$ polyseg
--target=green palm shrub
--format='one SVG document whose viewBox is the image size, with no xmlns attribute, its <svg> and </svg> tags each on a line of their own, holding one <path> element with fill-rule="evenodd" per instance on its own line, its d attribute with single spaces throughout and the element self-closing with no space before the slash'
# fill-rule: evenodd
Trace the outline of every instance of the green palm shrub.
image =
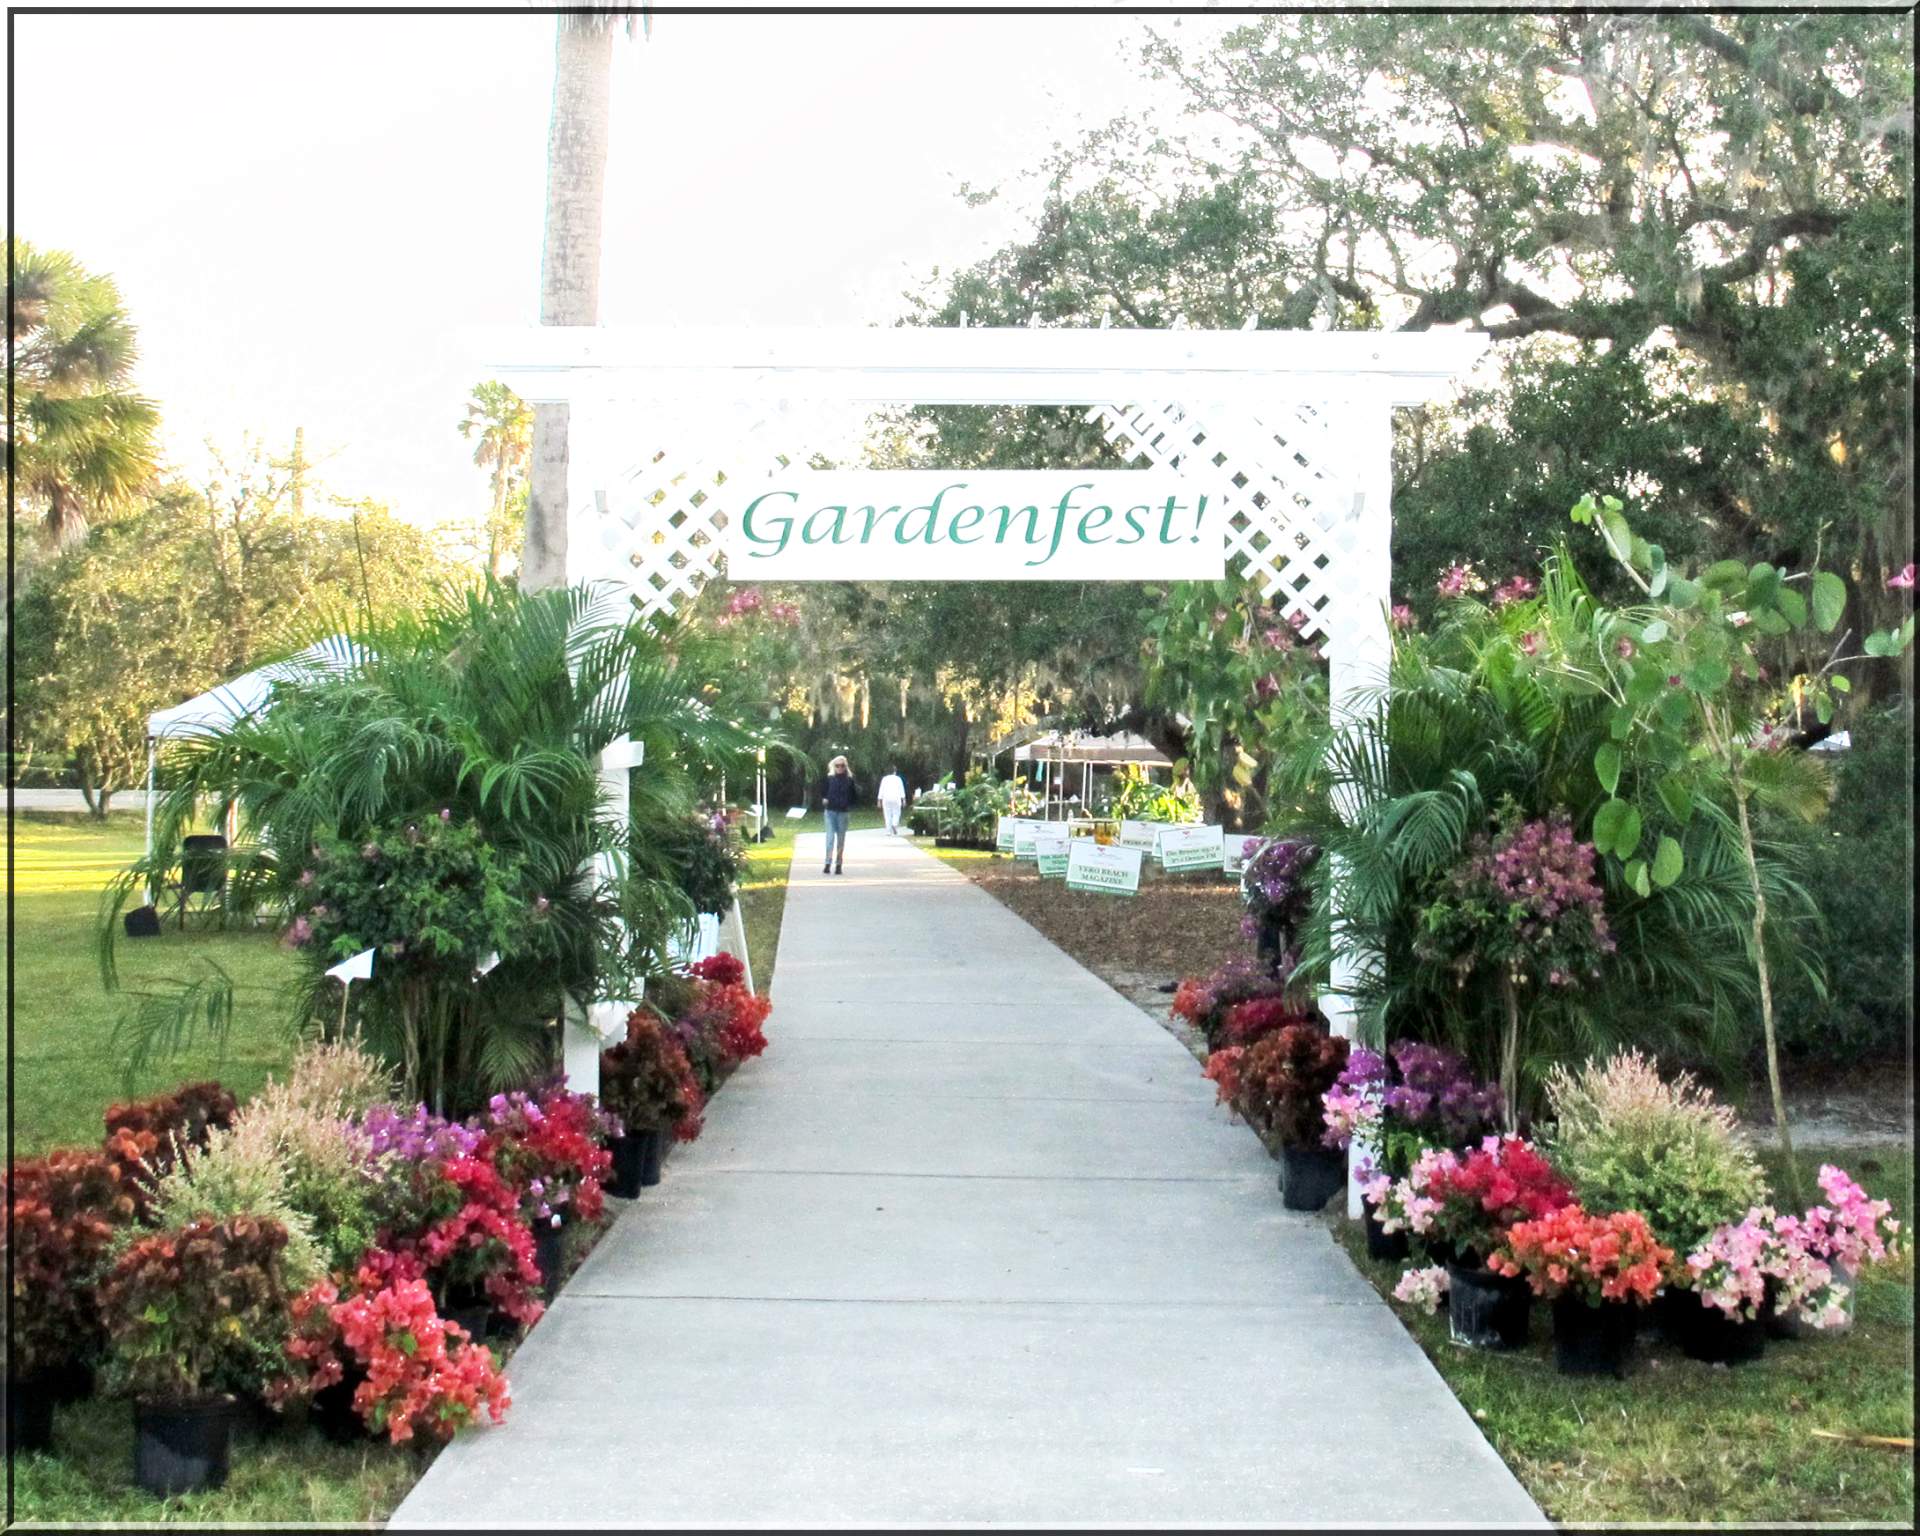
<svg viewBox="0 0 1920 1536">
<path fill-rule="evenodd" d="M 108 894 L 102 925 L 102 973 L 112 987 L 117 914 L 135 892 L 172 865 L 196 814 L 237 812 L 243 835 L 230 862 L 243 897 L 292 918 L 305 963 L 293 1018 L 326 1034 L 359 1029 L 370 1047 L 400 1070 L 405 1090 L 456 1111 L 537 1076 L 553 1063 L 563 1003 L 639 997 L 645 976 L 666 966 L 669 940 L 694 919 L 675 864 L 678 831 L 692 814 L 702 771 L 750 752 L 760 738 L 704 705 L 701 666 L 685 661 L 673 630 L 640 621 L 615 588 L 591 585 L 529 593 L 492 582 L 429 600 L 420 611 L 358 625 L 355 655 L 335 673 L 302 673 L 276 685 L 268 709 L 171 749 L 153 859 L 131 867 Z M 231 1022 L 230 990 L 206 973 L 128 1011 L 122 1034 L 131 1062 Z M 625 737 L 641 749 L 643 769 L 632 775 L 626 826 L 604 806 L 598 755 Z M 364 947 L 378 947 L 372 979 L 353 984 L 350 1010 L 325 969 Z M 337 888 L 344 904 L 316 901 L 314 887 Z"/>
<path fill-rule="evenodd" d="M 1403 1036 L 1446 1044 L 1464 1053 L 1485 1077 L 1498 1072 L 1509 1021 L 1498 965 L 1460 966 L 1459 957 L 1422 944 L 1423 920 L 1469 860 L 1476 840 L 1496 835 L 1501 806 L 1531 821 L 1564 815 L 1581 841 L 1595 842 L 1594 819 L 1609 798 L 1594 764 L 1605 760 L 1618 783 L 1641 786 L 1647 840 L 1670 839 L 1685 854 L 1669 882 L 1636 881 L 1618 858 L 1598 865 L 1614 953 L 1581 986 L 1544 990 L 1527 1009 L 1511 1073 L 1520 1107 L 1537 1106 L 1540 1081 L 1550 1066 L 1640 1043 L 1670 1059 L 1728 1071 L 1740 1060 L 1755 986 L 1750 956 L 1752 897 L 1737 827 L 1710 780 L 1681 783 L 1676 766 L 1643 737 L 1618 741 L 1601 658 L 1624 640 L 1627 618 L 1596 603 L 1563 551 L 1545 563 L 1537 595 L 1515 595 L 1511 585 L 1489 603 L 1463 591 L 1444 603 L 1433 628 L 1398 632 L 1386 682 L 1353 718 L 1309 738 L 1284 765 L 1286 795 L 1303 810 L 1285 832 L 1315 835 L 1328 853 L 1314 871 L 1315 902 L 1296 979 L 1350 996 L 1369 1044 Z M 1797 935 L 1818 928 L 1811 902 L 1782 849 L 1766 847 L 1759 862 L 1781 962 L 1797 960 Z M 1335 947 L 1379 957 L 1358 976 L 1332 977 Z"/>
</svg>

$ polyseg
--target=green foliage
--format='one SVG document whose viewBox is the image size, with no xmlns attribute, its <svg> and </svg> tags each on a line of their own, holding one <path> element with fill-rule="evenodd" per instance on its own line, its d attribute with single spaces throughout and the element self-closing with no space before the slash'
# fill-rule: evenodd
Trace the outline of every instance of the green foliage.
<svg viewBox="0 0 1920 1536">
<path fill-rule="evenodd" d="M 243 1133 L 236 1127 L 210 1130 L 202 1147 L 186 1147 L 176 1164 L 156 1182 L 150 1208 L 152 1224 L 165 1229 L 180 1229 L 199 1219 L 219 1223 L 250 1219 L 275 1224 L 283 1233 L 278 1272 L 295 1293 L 323 1276 L 327 1268 L 315 1239 L 311 1221 L 290 1199 L 286 1170 L 273 1139 L 254 1132 Z"/>
<path fill-rule="evenodd" d="M 729 837 L 723 821 L 716 825 L 711 818 L 699 815 L 662 829 L 662 850 L 672 867 L 676 868 L 680 888 L 697 913 L 721 915 L 727 912 L 733 903 L 735 889 L 745 865 L 742 846 Z"/>
<path fill-rule="evenodd" d="M 1145 768 L 1137 764 L 1123 764 L 1114 774 L 1111 799 L 1106 811 L 1111 817 L 1138 821 L 1174 824 L 1193 823 L 1202 820 L 1202 811 L 1193 779 L 1182 777 L 1169 786 L 1154 783 Z"/>
<path fill-rule="evenodd" d="M 1766 1185 L 1759 1162 L 1737 1128 L 1733 1113 L 1683 1073 L 1663 1082 L 1653 1064 L 1636 1049 L 1602 1062 L 1589 1060 L 1575 1072 L 1558 1065 L 1544 1084 L 1553 1119 L 1545 1141 L 1550 1160 L 1571 1182 L 1582 1204 L 1592 1212 L 1640 1211 L 1658 1238 L 1682 1260 L 1700 1246 L 1716 1226 L 1738 1219 L 1766 1198 Z"/>
<path fill-rule="evenodd" d="M 1596 602 L 1563 556 L 1544 568 L 1538 597 L 1487 604 L 1467 595 L 1445 605 L 1436 628 L 1399 635 L 1387 687 L 1361 722 L 1310 740 L 1286 765 L 1288 787 L 1332 857 L 1320 864 L 1301 980 L 1325 978 L 1336 942 L 1383 958 L 1350 985 L 1371 1040 L 1406 1037 L 1450 1043 L 1491 1076 L 1504 1021 L 1497 976 L 1468 975 L 1417 953 L 1421 911 L 1507 799 L 1533 820 L 1564 810 L 1576 834 L 1615 850 L 1602 863 L 1606 915 L 1618 948 L 1598 980 L 1537 999 L 1527 1018 L 1518 1071 L 1522 1097 L 1551 1064 L 1640 1042 L 1676 1059 L 1729 1067 L 1738 1056 L 1754 982 L 1748 954 L 1752 901 L 1736 830 L 1710 779 L 1688 794 L 1684 819 L 1650 787 L 1680 771 L 1636 736 L 1615 737 L 1616 707 L 1602 682 L 1621 621 Z M 1807 900 L 1786 866 L 1763 849 L 1759 872 L 1777 914 L 1783 952 Z M 1636 849 L 1671 839 L 1683 853 L 1669 884 L 1641 883 L 1618 854 L 1629 838 Z M 1633 795 L 1641 826 L 1605 807 Z M 1604 791 L 1595 758 L 1613 769 L 1619 796 Z"/>
<path fill-rule="evenodd" d="M 93 521 L 123 509 L 154 475 L 158 457 L 158 410 L 130 388 L 138 356 L 137 336 L 113 278 L 88 271 L 72 255 L 11 240 L 10 345 L 14 395 L 4 443 L 14 502 L 56 540 L 71 539 Z"/>
<path fill-rule="evenodd" d="M 43 756 L 72 763 L 94 809 L 103 814 L 114 791 L 138 784 L 146 773 L 146 717 L 292 649 L 292 637 L 346 624 L 342 609 L 385 612 L 410 604 L 448 569 L 425 534 L 374 506 L 361 507 L 348 519 L 298 514 L 289 468 L 249 442 L 244 456 L 221 464 L 202 491 L 172 485 L 93 532 L 39 571 L 20 613 L 21 656 L 18 734 Z"/>
<path fill-rule="evenodd" d="M 308 671 L 278 684 L 267 711 L 169 750 L 167 794 L 156 816 L 156 868 L 169 867 L 199 805 L 234 811 L 258 839 L 249 858 L 281 900 L 292 904 L 314 848 L 349 848 L 334 863 L 347 866 L 367 843 L 398 854 L 446 815 L 469 871 L 421 872 L 392 909 L 339 915 L 372 926 L 325 931 L 328 964 L 364 940 L 382 945 L 373 983 L 355 983 L 374 1045 L 403 1066 L 410 1089 L 468 1099 L 525 1080 L 550 1062 L 563 993 L 581 1002 L 635 996 L 646 973 L 664 966 L 669 937 L 692 916 L 664 837 L 693 813 L 696 764 L 752 750 L 756 737 L 699 704 L 700 671 L 681 664 L 667 636 L 638 622 L 611 590 L 581 587 L 526 594 L 492 583 L 482 592 L 453 593 L 355 631 L 356 657 L 337 672 Z M 628 828 L 602 813 L 598 754 L 625 737 L 643 750 L 646 772 L 633 776 Z M 314 965 L 299 1005 L 302 1018 L 337 1028 L 341 994 Z M 109 894 L 102 920 L 103 963 L 112 982 L 117 910 L 144 881 L 147 865 L 135 865 Z M 476 980 L 474 966 L 497 948 L 501 964 Z M 465 896 L 456 887 L 469 873 L 477 883 Z"/>
<path fill-rule="evenodd" d="M 1762 817 L 1763 832 L 1793 849 L 1804 865 L 1804 881 L 1836 946 L 1823 990 L 1799 974 L 1783 978 L 1778 1021 L 1782 1048 L 1795 1057 L 1832 1066 L 1856 1066 L 1869 1061 L 1905 1062 L 1910 1040 L 1912 988 L 1912 773 L 1912 706 L 1901 704 L 1854 718 L 1851 750 L 1837 757 L 1830 814 L 1823 823 L 1810 824 L 1795 816 L 1772 814 Z"/>
</svg>

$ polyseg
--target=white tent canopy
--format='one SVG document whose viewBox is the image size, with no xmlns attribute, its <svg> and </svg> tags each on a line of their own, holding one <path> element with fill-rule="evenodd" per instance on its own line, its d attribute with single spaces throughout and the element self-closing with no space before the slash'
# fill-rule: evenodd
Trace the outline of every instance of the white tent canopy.
<svg viewBox="0 0 1920 1536">
<path fill-rule="evenodd" d="M 1136 763 L 1169 768 L 1171 760 L 1143 736 L 1127 731 L 1102 736 L 1083 732 L 1050 731 L 1016 747 L 1013 754 L 1015 761 L 1042 761 L 1104 765 Z"/>
<path fill-rule="evenodd" d="M 369 654 L 343 634 L 322 639 L 287 659 L 252 670 L 181 703 L 149 714 L 147 725 L 148 755 L 146 810 L 146 854 L 150 859 L 153 849 L 153 813 L 158 746 L 161 741 L 207 736 L 263 710 L 269 705 L 272 684 L 325 673 L 342 673 L 368 659 Z"/>
<path fill-rule="evenodd" d="M 243 674 L 179 704 L 153 712 L 148 718 L 147 734 L 150 741 L 205 736 L 265 709 L 273 682 L 291 680 L 317 672 L 343 672 L 365 660 L 367 654 L 345 635 L 334 635 L 313 644 L 292 657 Z"/>
</svg>

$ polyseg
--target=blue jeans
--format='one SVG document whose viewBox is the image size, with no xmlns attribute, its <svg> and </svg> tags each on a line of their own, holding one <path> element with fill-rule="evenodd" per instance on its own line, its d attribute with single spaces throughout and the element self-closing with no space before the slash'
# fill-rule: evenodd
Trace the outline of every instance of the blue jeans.
<svg viewBox="0 0 1920 1536">
<path fill-rule="evenodd" d="M 850 812 L 829 809 L 825 813 L 827 835 L 825 864 L 830 868 L 843 862 L 850 817 Z"/>
</svg>

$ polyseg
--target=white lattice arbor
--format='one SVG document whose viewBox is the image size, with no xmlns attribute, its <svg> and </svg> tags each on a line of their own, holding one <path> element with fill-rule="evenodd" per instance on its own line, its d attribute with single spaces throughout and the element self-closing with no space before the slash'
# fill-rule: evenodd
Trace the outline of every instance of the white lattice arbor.
<svg viewBox="0 0 1920 1536">
<path fill-rule="evenodd" d="M 1336 716 L 1380 681 L 1390 649 L 1391 410 L 1439 398 L 1485 349 L 1486 337 L 1456 331 L 1415 334 L 998 329 L 707 330 L 541 327 L 489 335 L 480 350 L 490 370 L 531 402 L 566 404 L 569 414 L 568 579 L 619 581 L 644 612 L 677 609 L 722 568 L 722 536 L 757 487 L 823 448 L 822 432 L 845 431 L 867 409 L 892 405 L 1047 405 L 1081 407 L 1128 460 L 1177 475 L 1224 514 L 1224 556 L 1292 617 L 1303 636 L 1324 642 Z M 1346 1033 L 1352 1021 L 1339 999 L 1328 999 L 1334 1027 Z M 1348 976 L 1360 958 L 1344 955 L 1336 964 Z"/>
</svg>

